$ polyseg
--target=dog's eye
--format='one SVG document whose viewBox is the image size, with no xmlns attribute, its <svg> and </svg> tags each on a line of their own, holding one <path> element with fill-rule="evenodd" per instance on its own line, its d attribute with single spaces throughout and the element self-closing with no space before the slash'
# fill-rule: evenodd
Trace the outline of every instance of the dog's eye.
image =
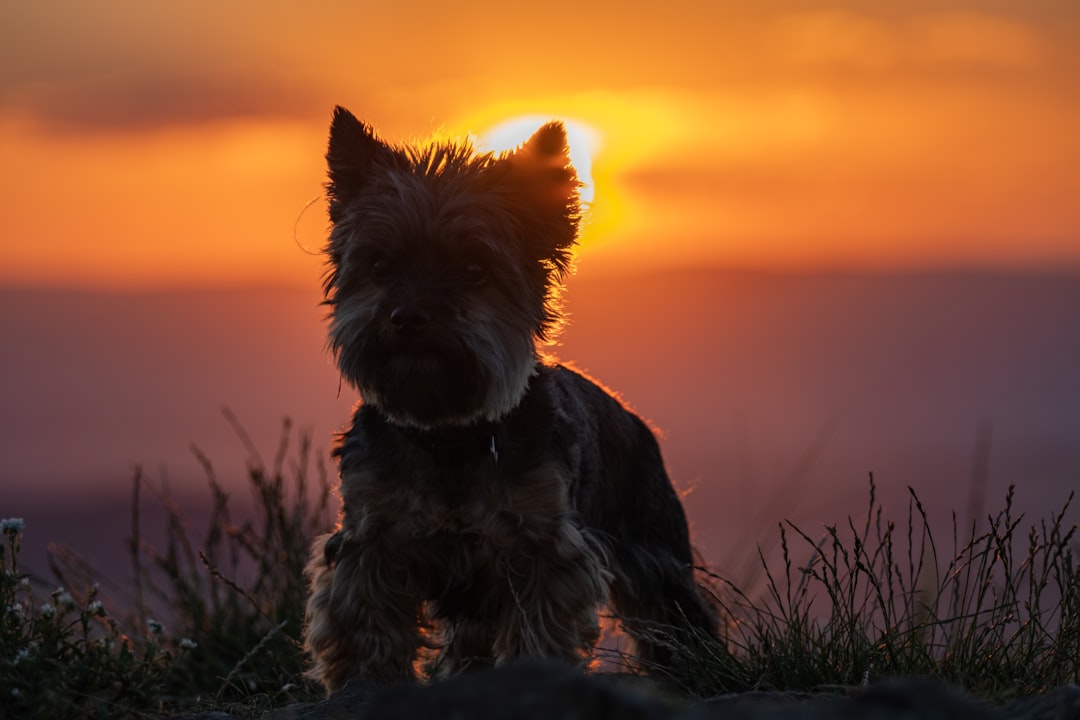
<svg viewBox="0 0 1080 720">
<path fill-rule="evenodd" d="M 461 271 L 461 277 L 466 284 L 474 287 L 482 285 L 486 282 L 488 275 L 487 269 L 481 262 L 473 261 L 463 265 Z"/>
<path fill-rule="evenodd" d="M 384 257 L 376 256 L 369 261 L 369 271 L 371 279 L 375 282 L 382 282 L 388 280 L 391 274 L 392 268 L 391 262 Z"/>
</svg>

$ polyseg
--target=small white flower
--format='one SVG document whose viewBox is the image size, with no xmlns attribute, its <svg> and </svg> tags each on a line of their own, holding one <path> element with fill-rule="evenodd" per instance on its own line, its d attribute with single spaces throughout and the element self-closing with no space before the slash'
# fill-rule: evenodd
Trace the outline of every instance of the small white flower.
<svg viewBox="0 0 1080 720">
<path fill-rule="evenodd" d="M 24 520 L 21 518 L 5 518 L 0 520 L 0 531 L 9 534 L 16 534 L 22 531 L 24 527 Z"/>
<path fill-rule="evenodd" d="M 51 618 L 56 615 L 56 608 L 50 603 L 44 603 L 40 609 L 40 615 L 46 619 Z"/>
<path fill-rule="evenodd" d="M 190 650 L 197 648 L 197 644 L 194 640 L 184 637 L 179 642 L 179 646 L 181 649 Z"/>
<path fill-rule="evenodd" d="M 11 697 L 16 699 L 21 697 L 22 694 L 20 689 L 17 687 L 11 689 Z"/>
<path fill-rule="evenodd" d="M 12 664 L 18 665 L 22 661 L 30 657 L 30 652 L 28 648 L 20 648 L 16 653 Z"/>
<path fill-rule="evenodd" d="M 30 588 L 30 581 L 29 577 L 22 577 L 19 582 L 19 586 L 25 588 Z"/>
<path fill-rule="evenodd" d="M 6 613 L 14 615 L 20 618 L 25 616 L 25 610 L 22 604 L 18 603 L 11 606 L 7 606 Z"/>
<path fill-rule="evenodd" d="M 74 599 L 72 595 L 67 592 L 63 592 L 56 596 L 56 601 L 58 605 L 62 604 L 70 607 L 74 605 Z"/>
<path fill-rule="evenodd" d="M 157 635 L 161 634 L 164 630 L 164 626 L 156 620 L 152 618 L 148 618 L 147 623 L 149 630 L 152 634 Z"/>
<path fill-rule="evenodd" d="M 106 612 L 102 602 L 97 600 L 94 600 L 88 604 L 87 610 L 92 614 L 102 617 L 106 616 Z"/>
</svg>

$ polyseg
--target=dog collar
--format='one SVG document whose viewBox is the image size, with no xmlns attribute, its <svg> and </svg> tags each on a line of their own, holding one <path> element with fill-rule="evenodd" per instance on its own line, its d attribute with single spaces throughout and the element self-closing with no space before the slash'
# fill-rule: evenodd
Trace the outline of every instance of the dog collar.
<svg viewBox="0 0 1080 720">
<path fill-rule="evenodd" d="M 441 463 L 458 463 L 476 459 L 489 454 L 495 462 L 499 462 L 498 438 L 499 423 L 483 421 L 465 426 L 450 426 L 433 429 L 423 429 L 401 426 L 399 430 L 413 443 L 421 447 Z"/>
</svg>

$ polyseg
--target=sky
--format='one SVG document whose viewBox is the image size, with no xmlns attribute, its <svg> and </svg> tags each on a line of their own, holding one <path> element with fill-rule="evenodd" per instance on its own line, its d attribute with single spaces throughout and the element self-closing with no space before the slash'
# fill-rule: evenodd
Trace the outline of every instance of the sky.
<svg viewBox="0 0 1080 720">
<path fill-rule="evenodd" d="M 309 286 L 319 277 L 326 218 L 321 198 L 327 125 L 334 105 L 345 105 L 391 141 L 470 133 L 487 147 L 523 139 L 490 134 L 499 125 L 563 118 L 580 141 L 594 195 L 579 257 L 595 274 L 665 266 L 714 266 L 781 269 L 1080 268 L 1080 12 L 1075 0 L 748 2 L 742 0 L 515 4 L 499 2 L 280 2 L 0 1 L 0 285 L 134 290 L 162 287 Z"/>
<path fill-rule="evenodd" d="M 979 423 L 993 425 L 992 483 L 1027 482 L 1026 497 L 1056 499 L 1075 484 L 1080 351 L 1073 330 L 1080 299 L 1080 3 L 1075 0 L 701 0 L 569 2 L 270 0 L 0 0 L 0 339 L 0 481 L 52 505 L 59 487 L 77 510 L 84 494 L 127 493 L 132 463 L 204 489 L 187 444 L 195 442 L 226 468 L 236 444 L 218 406 L 229 405 L 264 449 L 275 446 L 281 415 L 291 415 L 323 449 L 355 398 L 328 362 L 319 293 L 327 219 L 322 199 L 328 124 L 335 104 L 347 107 L 391 142 L 467 134 L 489 150 L 512 146 L 549 118 L 563 119 L 592 200 L 567 301 L 571 320 L 558 355 L 597 375 L 664 432 L 665 456 L 681 490 L 699 486 L 690 511 L 705 546 L 714 549 L 751 534 L 762 511 L 788 512 L 768 499 L 798 477 L 804 497 L 828 505 L 848 487 L 862 507 L 867 469 L 895 493 L 914 483 L 964 496 Z M 800 470 L 817 445 L 826 446 L 811 474 Z M 847 270 L 888 273 L 845 281 Z M 836 493 L 806 492 L 819 479 Z M 4 512 L 50 515 L 39 506 Z"/>
</svg>

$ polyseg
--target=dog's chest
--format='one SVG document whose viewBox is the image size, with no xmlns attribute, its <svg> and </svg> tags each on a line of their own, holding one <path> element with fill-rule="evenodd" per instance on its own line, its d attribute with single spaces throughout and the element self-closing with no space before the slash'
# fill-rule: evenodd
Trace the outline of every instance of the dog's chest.
<svg viewBox="0 0 1080 720">
<path fill-rule="evenodd" d="M 430 540 L 453 537 L 483 544 L 514 544 L 545 534 L 567 515 L 567 491 L 562 472 L 554 463 L 540 463 L 525 468 L 490 457 L 475 462 L 442 464 L 420 453 L 414 453 L 393 463 L 372 463 L 352 468 L 344 461 L 342 471 L 342 493 L 347 524 L 369 539 L 376 532 L 384 542 L 389 537 L 395 542 L 427 544 Z"/>
<path fill-rule="evenodd" d="M 487 535 L 492 533 L 500 517 L 513 511 L 516 504 L 512 484 L 502 477 L 497 467 L 486 464 L 466 468 L 429 466 L 421 468 L 412 476 L 396 478 L 387 483 L 382 477 L 376 483 L 382 487 L 380 493 L 390 505 L 389 511 L 398 519 L 400 530 L 415 539 L 446 533 L 473 535 Z"/>
</svg>

